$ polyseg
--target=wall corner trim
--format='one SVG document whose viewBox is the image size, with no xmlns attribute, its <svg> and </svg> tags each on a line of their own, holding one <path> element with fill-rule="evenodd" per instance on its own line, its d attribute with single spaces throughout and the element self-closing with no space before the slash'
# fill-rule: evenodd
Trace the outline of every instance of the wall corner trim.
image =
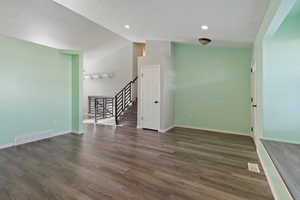
<svg viewBox="0 0 300 200">
<path fill-rule="evenodd" d="M 175 127 L 176 126 L 172 125 L 171 126 L 165 129 L 162 129 L 158 130 L 158 132 L 163 133 L 165 133 L 169 131 Z"/>
<path fill-rule="evenodd" d="M 10 143 L 8 144 L 0 145 L 0 150 L 3 149 L 9 148 L 15 146 L 15 144 L 14 143 Z"/>
<path fill-rule="evenodd" d="M 212 132 L 227 134 L 239 135 L 243 136 L 252 137 L 252 135 L 246 133 L 233 131 L 220 130 L 216 129 L 211 129 L 198 127 L 185 125 L 175 125 L 175 127 L 182 128 L 193 129 L 205 131 Z"/>
<path fill-rule="evenodd" d="M 41 138 L 31 138 L 31 136 L 28 136 L 28 138 L 25 138 L 25 142 L 20 143 L 16 142 L 16 138 L 15 141 L 15 142 L 2 145 L 0 145 L 0 150 L 3 149 L 4 149 L 17 146 L 30 143 L 38 141 L 40 141 L 51 138 L 64 135 L 69 134 L 74 132 L 71 131 L 65 131 L 63 132 L 51 133 L 43 135 L 43 137 Z"/>
<path fill-rule="evenodd" d="M 283 180 L 278 171 L 262 143 L 258 138 L 255 142 L 257 149 L 257 153 L 262 166 L 271 189 L 273 195 L 275 199 L 276 200 L 294 200 L 287 188 Z M 279 187 L 283 188 L 280 192 L 277 188 Z"/>
<path fill-rule="evenodd" d="M 277 142 L 281 142 L 286 143 L 299 145 L 300 143 L 300 142 L 288 140 L 276 139 L 277 138 L 263 137 L 260 139 L 265 140 Z"/>
</svg>

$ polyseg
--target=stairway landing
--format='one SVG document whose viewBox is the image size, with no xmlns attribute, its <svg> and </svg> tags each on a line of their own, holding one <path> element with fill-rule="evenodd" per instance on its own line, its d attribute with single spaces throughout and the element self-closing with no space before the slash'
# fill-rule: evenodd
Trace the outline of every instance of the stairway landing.
<svg viewBox="0 0 300 200">
<path fill-rule="evenodd" d="M 119 119 L 119 124 L 120 126 L 124 126 L 136 128 L 137 126 L 137 102 L 134 102 L 124 113 Z"/>
</svg>

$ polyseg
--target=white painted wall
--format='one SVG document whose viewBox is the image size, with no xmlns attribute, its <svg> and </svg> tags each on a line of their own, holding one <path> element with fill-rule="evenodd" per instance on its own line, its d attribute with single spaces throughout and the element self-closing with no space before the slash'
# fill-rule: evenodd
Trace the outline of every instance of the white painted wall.
<svg viewBox="0 0 300 200">
<path fill-rule="evenodd" d="M 141 71 L 141 67 L 149 65 L 160 65 L 161 69 L 161 96 L 160 103 L 161 107 L 160 112 L 160 131 L 163 131 L 173 126 L 174 124 L 174 110 L 175 82 L 174 84 L 175 74 L 174 56 L 173 46 L 171 42 L 161 41 L 147 41 L 146 46 L 146 57 L 140 57 L 138 61 L 138 73 L 140 77 Z M 141 102 L 138 102 L 138 127 L 141 127 L 141 120 L 142 114 L 140 111 L 141 106 Z M 139 100 L 141 92 L 139 87 Z M 140 86 L 140 80 L 139 83 Z"/>
<path fill-rule="evenodd" d="M 146 47 L 145 43 L 133 43 L 133 64 L 132 75 L 132 79 L 136 79 L 134 78 L 138 77 L 138 58 L 145 55 L 145 47 Z M 133 92 L 132 96 L 134 99 L 137 98 L 138 90 L 138 86 L 139 85 L 135 84 L 133 86 Z"/>
<path fill-rule="evenodd" d="M 133 74 L 132 78 L 134 78 L 138 76 L 138 57 L 144 56 L 145 46 L 145 44 L 143 43 L 133 43 L 133 69 L 132 76 Z"/>
<path fill-rule="evenodd" d="M 163 103 L 161 109 L 162 113 L 161 130 L 164 130 L 168 129 L 174 125 L 175 111 L 175 88 L 176 90 L 175 83 L 175 49 L 172 42 L 171 44 L 170 42 L 170 54 L 168 54 L 162 57 L 162 81 L 161 79 L 162 85 L 162 97 Z"/>
<path fill-rule="evenodd" d="M 132 80 L 133 72 L 133 44 L 129 42 L 125 42 L 122 44 L 107 55 L 101 57 L 101 54 L 97 50 L 87 51 L 84 56 L 85 63 L 84 66 L 86 73 L 114 73 L 112 78 L 99 79 L 95 80 L 87 79 L 84 80 L 84 110 L 86 114 L 88 111 L 88 96 L 113 96 L 117 94 L 126 84 Z"/>
</svg>

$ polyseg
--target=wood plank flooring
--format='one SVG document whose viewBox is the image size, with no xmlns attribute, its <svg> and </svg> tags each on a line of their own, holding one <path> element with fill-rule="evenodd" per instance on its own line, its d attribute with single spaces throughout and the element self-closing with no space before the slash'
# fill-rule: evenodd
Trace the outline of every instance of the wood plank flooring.
<svg viewBox="0 0 300 200">
<path fill-rule="evenodd" d="M 300 200 L 300 169 L 299 171 L 300 163 L 300 145 L 298 144 L 293 144 L 273 141 L 263 140 L 263 143 L 267 151 L 279 172 L 293 197 L 296 200 Z"/>
<path fill-rule="evenodd" d="M 254 145 L 251 139 L 247 137 L 206 132 L 202 131 L 177 128 L 165 134 L 159 134 L 155 132 L 135 129 L 130 127 L 118 127 L 100 126 L 96 128 L 89 126 L 85 136 L 67 135 L 8 149 L 0 150 L 0 200 L 7 200 L 138 200 L 273 200 L 267 181 L 263 173 L 259 174 L 252 173 L 247 170 L 247 162 L 258 162 L 257 156 Z"/>
</svg>

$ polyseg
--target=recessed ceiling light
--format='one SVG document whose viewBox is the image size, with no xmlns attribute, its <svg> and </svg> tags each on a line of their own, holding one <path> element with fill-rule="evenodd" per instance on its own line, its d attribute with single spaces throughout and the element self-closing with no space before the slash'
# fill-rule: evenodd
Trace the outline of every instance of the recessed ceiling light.
<svg viewBox="0 0 300 200">
<path fill-rule="evenodd" d="M 202 25 L 201 28 L 203 30 L 207 30 L 208 28 L 208 26 L 206 25 Z"/>
<path fill-rule="evenodd" d="M 130 25 L 126 25 L 124 26 L 126 29 L 130 29 Z"/>
</svg>

